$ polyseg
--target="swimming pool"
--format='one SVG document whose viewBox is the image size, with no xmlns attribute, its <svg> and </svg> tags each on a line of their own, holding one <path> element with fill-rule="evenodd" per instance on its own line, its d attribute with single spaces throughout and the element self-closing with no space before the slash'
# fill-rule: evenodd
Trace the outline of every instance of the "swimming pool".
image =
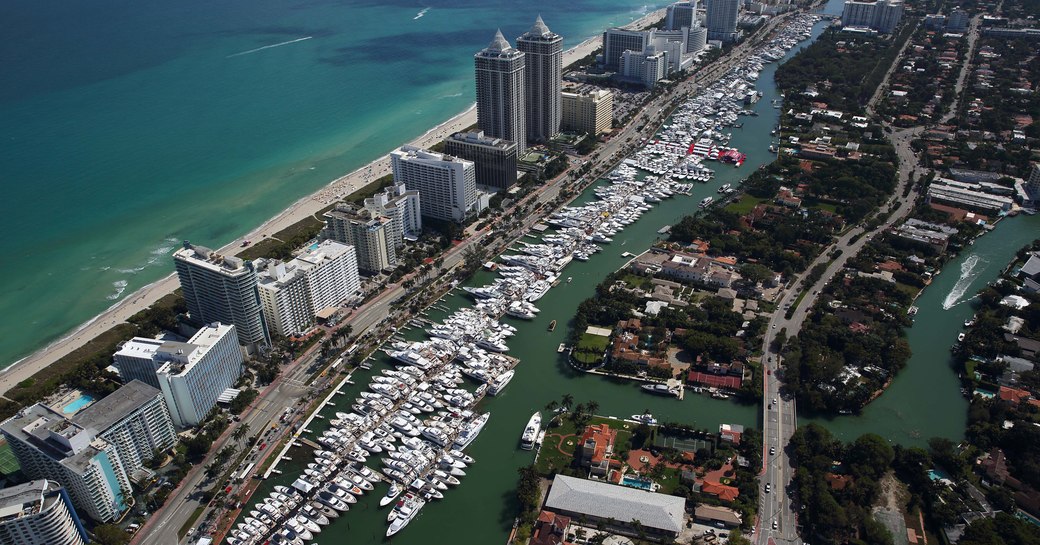
<svg viewBox="0 0 1040 545">
<path fill-rule="evenodd" d="M 650 491 L 652 488 L 652 481 L 644 478 L 624 476 L 620 484 L 631 487 Z"/>
<path fill-rule="evenodd" d="M 75 400 L 64 406 L 62 410 L 63 414 L 72 414 L 77 412 L 94 401 L 95 399 L 88 394 L 83 393 Z"/>
</svg>

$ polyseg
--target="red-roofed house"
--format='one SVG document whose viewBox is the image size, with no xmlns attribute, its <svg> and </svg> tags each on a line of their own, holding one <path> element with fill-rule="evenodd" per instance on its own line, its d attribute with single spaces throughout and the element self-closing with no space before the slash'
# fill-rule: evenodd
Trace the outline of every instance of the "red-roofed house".
<svg viewBox="0 0 1040 545">
<path fill-rule="evenodd" d="M 742 425 L 734 424 L 721 424 L 719 427 L 719 435 L 721 440 L 734 444 L 740 444 L 744 428 Z"/>
<path fill-rule="evenodd" d="M 606 424 L 588 425 L 582 436 L 579 462 L 584 466 L 590 467 L 591 474 L 605 476 L 611 467 L 620 467 L 620 461 L 611 459 L 614 448 L 617 432 Z"/>
<path fill-rule="evenodd" d="M 1021 402 L 1027 400 L 1031 397 L 1031 393 L 1025 390 L 1001 386 L 998 392 L 998 396 L 1001 400 L 1009 402 L 1016 405 Z"/>
<path fill-rule="evenodd" d="M 570 523 L 570 518 L 548 511 L 541 511 L 537 519 L 530 541 L 530 545 L 571 545 L 566 541 L 567 529 Z"/>
<path fill-rule="evenodd" d="M 739 490 L 735 487 L 722 484 L 718 482 L 705 480 L 701 487 L 701 492 L 718 497 L 720 500 L 730 502 L 734 501 L 739 495 Z"/>
</svg>

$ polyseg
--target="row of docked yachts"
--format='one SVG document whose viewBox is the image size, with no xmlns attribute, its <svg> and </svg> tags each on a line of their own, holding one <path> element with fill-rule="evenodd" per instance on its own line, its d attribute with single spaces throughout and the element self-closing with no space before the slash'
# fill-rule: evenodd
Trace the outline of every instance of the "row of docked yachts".
<svg viewBox="0 0 1040 545">
<path fill-rule="evenodd" d="M 497 386 L 504 388 L 505 374 L 512 373 L 508 360 L 498 354 L 441 337 L 419 343 L 395 343 L 391 354 L 398 366 L 373 375 L 367 389 L 355 399 L 350 412 L 336 412 L 330 427 L 316 439 L 321 447 L 291 487 L 277 486 L 232 532 L 227 542 L 231 545 L 254 545 L 263 543 L 300 545 L 314 538 L 324 525 L 347 510 L 363 495 L 375 489 L 375 484 L 387 480 L 391 485 L 380 506 L 394 505 L 388 518 L 388 537 L 404 529 L 427 502 L 443 498 L 446 489 L 459 485 L 465 467 L 475 461 L 463 452 L 480 433 L 491 415 L 470 410 L 489 388 L 488 383 L 472 391 L 462 387 L 465 373 L 472 375 L 478 369 Z M 378 458 L 382 467 L 377 471 L 365 464 Z M 505 327 L 497 327 L 496 331 L 509 332 Z M 462 323 L 462 317 L 458 317 L 453 323 Z"/>
<path fill-rule="evenodd" d="M 379 502 L 381 507 L 393 506 L 387 517 L 389 537 L 406 527 L 428 502 L 443 498 L 446 490 L 458 484 L 472 458 L 463 452 L 483 429 L 490 415 L 472 410 L 483 395 L 499 393 L 514 376 L 514 361 L 505 356 L 507 341 L 517 330 L 497 319 L 503 315 L 529 320 L 540 312 L 534 302 L 546 294 L 571 259 L 586 260 L 624 228 L 663 199 L 689 192 L 692 186 L 682 181 L 707 181 L 715 174 L 701 162 L 731 138 L 726 128 L 738 126 L 738 115 L 747 114 L 743 103 L 764 65 L 775 61 L 808 36 L 818 16 L 806 15 L 797 17 L 741 65 L 731 70 L 726 76 L 685 102 L 649 146 L 610 172 L 609 183 L 595 188 L 596 201 L 561 208 L 546 220 L 557 232 L 543 235 L 539 243 L 521 243 L 514 254 L 500 256 L 499 279 L 490 285 L 466 289 L 476 300 L 474 307 L 462 309 L 426 330 L 431 339 L 419 342 L 395 342 L 387 352 L 399 366 L 376 375 L 351 406 L 352 412 L 338 412 L 318 441 L 322 447 L 292 486 L 278 486 L 243 517 L 226 541 L 231 545 L 284 544 L 303 545 L 383 480 L 390 482 L 389 489 Z M 473 391 L 464 388 L 465 376 L 482 384 Z M 373 458 L 381 459 L 380 472 L 366 465 Z"/>
<path fill-rule="evenodd" d="M 724 160 L 730 156 L 724 153 L 732 135 L 728 129 L 743 126 L 739 119 L 740 115 L 754 115 L 754 111 L 746 109 L 749 97 L 759 98 L 754 85 L 765 65 L 777 61 L 792 48 L 809 37 L 814 24 L 820 20 L 819 15 L 805 14 L 793 18 L 771 39 L 757 48 L 755 52 L 716 81 L 710 84 L 680 105 L 653 141 L 640 149 L 630 161 L 632 165 L 658 175 L 666 175 L 675 179 L 705 181 L 703 159 Z"/>
</svg>

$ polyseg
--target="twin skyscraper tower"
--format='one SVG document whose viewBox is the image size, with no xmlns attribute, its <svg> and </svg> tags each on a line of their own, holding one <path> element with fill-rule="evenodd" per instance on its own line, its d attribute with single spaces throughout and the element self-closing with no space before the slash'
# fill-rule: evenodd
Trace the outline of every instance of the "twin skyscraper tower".
<svg viewBox="0 0 1040 545">
<path fill-rule="evenodd" d="M 547 142 L 559 133 L 561 118 L 561 95 L 563 38 L 548 29 L 539 15 L 530 30 L 517 38 L 514 49 L 499 30 L 490 44 L 475 55 L 475 76 L 479 127 L 488 136 L 509 140 L 516 143 L 518 152 L 522 154 L 528 144 Z"/>
</svg>

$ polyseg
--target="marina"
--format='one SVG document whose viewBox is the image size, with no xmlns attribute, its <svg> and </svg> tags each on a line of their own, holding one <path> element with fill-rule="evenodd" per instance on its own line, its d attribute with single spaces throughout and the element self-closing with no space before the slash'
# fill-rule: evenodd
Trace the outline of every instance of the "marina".
<svg viewBox="0 0 1040 545">
<path fill-rule="evenodd" d="M 716 194 L 723 183 L 739 184 L 741 169 L 718 169 L 714 178 L 717 187 L 696 185 L 690 197 L 663 199 L 640 214 L 627 212 L 644 220 L 625 225 L 612 236 L 604 230 L 605 220 L 588 225 L 584 237 L 557 224 L 521 239 L 532 247 L 517 244 L 512 264 L 503 258 L 494 271 L 482 270 L 467 285 L 478 291 L 459 289 L 443 299 L 426 314 L 422 327 L 400 332 L 400 338 L 384 348 L 393 353 L 407 346 L 423 349 L 443 338 L 431 336 L 436 324 L 445 325 L 463 308 L 474 323 L 513 325 L 516 335 L 503 337 L 506 351 L 498 352 L 475 345 L 478 338 L 491 345 L 496 331 L 475 330 L 469 338 L 472 348 L 479 348 L 488 358 L 505 357 L 520 361 L 508 387 L 497 397 L 485 397 L 467 408 L 474 416 L 491 408 L 494 418 L 466 448 L 466 453 L 481 462 L 468 466 L 461 486 L 439 491 L 446 499 L 425 501 L 393 539 L 399 543 L 419 543 L 448 519 L 467 519 L 467 531 L 459 540 L 460 544 L 503 542 L 516 515 L 512 497 L 516 479 L 515 468 L 531 464 L 532 455 L 521 448 L 521 438 L 534 410 L 566 393 L 580 400 L 598 399 L 606 413 L 638 416 L 651 412 L 660 422 L 679 421 L 704 429 L 716 429 L 721 422 L 756 426 L 758 409 L 705 395 L 679 398 L 643 394 L 638 384 L 575 371 L 567 363 L 565 326 L 548 332 L 550 317 L 572 316 L 578 303 L 590 296 L 605 273 L 616 269 L 626 261 L 615 252 L 594 251 L 611 242 L 590 241 L 586 238 L 597 232 L 613 239 L 624 237 L 628 249 L 646 248 L 657 236 L 662 225 L 673 224 L 702 198 Z M 388 532 L 387 508 L 405 496 L 409 483 L 397 484 L 398 494 L 376 513 L 390 483 L 377 485 L 377 492 L 364 495 L 327 530 L 349 535 L 350 543 L 380 543 Z M 589 190 L 556 218 L 579 217 L 609 203 L 643 195 L 642 187 L 660 188 L 687 182 L 682 180 L 659 180 L 662 175 L 641 171 L 625 177 L 623 168 L 591 189 L 602 189 L 606 199 Z M 746 149 L 751 168 L 773 159 L 767 152 L 769 127 L 775 126 L 777 112 L 770 107 L 773 64 L 762 69 L 764 99 L 754 106 L 761 116 L 749 118 L 744 128 L 735 130 L 730 145 Z M 552 296 L 537 300 L 535 317 L 527 319 L 503 312 L 513 301 L 532 303 L 529 295 L 536 295 L 542 288 L 527 290 L 540 280 L 559 279 L 563 267 L 574 280 Z M 343 387 L 348 400 L 366 390 L 366 377 L 386 376 L 383 371 L 407 369 L 385 351 L 371 359 L 371 372 L 356 371 L 353 385 Z M 298 446 L 278 468 L 284 472 L 261 484 L 261 491 L 271 490 L 273 485 L 289 485 L 306 467 L 312 455 Z M 319 438 L 335 419 L 333 406 L 322 410 L 327 419 L 313 421 L 311 437 Z M 589 250 L 587 264 L 575 256 L 567 262 L 565 253 L 547 246 Z M 474 394 L 485 384 L 464 373 L 465 382 L 454 387 Z M 366 464 L 376 469 L 381 455 L 370 455 Z M 449 364 L 460 371 L 467 366 L 456 358 Z M 485 314 L 487 322 L 480 322 L 470 312 Z M 897 419 L 886 417 L 883 425 L 894 426 Z M 551 356 L 558 343 L 564 351 Z M 863 426 L 850 417 L 849 426 Z M 429 419 L 431 412 L 413 416 Z M 478 305 L 493 311 L 489 315 Z"/>
</svg>

